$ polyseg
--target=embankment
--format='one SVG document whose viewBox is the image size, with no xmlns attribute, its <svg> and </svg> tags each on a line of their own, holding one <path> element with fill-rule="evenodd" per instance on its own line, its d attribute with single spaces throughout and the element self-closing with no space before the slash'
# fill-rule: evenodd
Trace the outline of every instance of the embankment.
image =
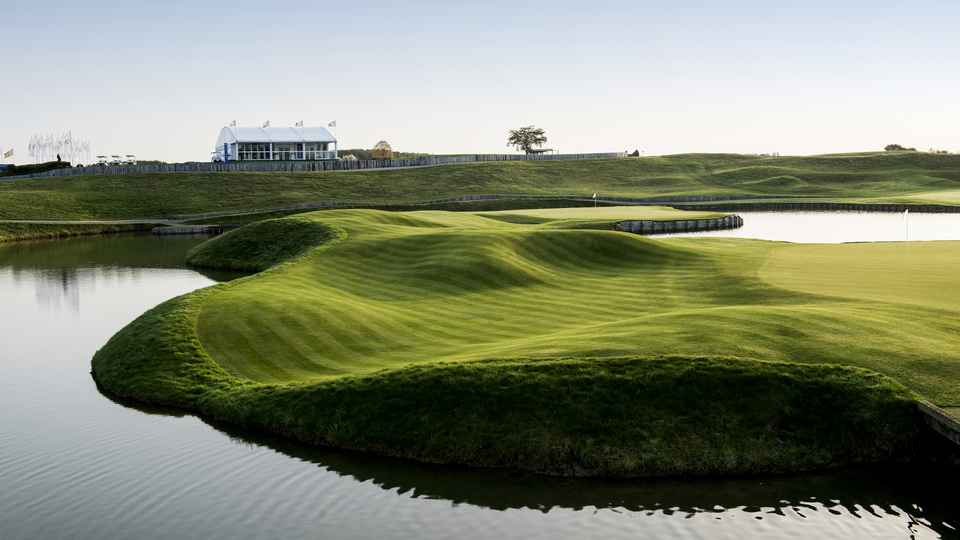
<svg viewBox="0 0 960 540">
<path fill-rule="evenodd" d="M 655 221 L 651 220 L 633 220 L 620 222 L 620 230 L 627 232 L 644 235 L 664 234 L 729 229 L 743 227 L 743 219 L 737 215 L 729 215 L 723 218 L 688 220 Z"/>
<path fill-rule="evenodd" d="M 272 338 L 304 348 L 322 332 L 365 330 L 389 304 L 403 304 L 408 290 L 393 290 L 377 269 L 385 264 L 397 272 L 411 266 L 409 296 L 430 294 L 434 304 L 447 294 L 463 311 L 462 293 L 452 281 L 441 283 L 442 289 L 424 291 L 414 276 L 436 275 L 449 278 L 455 270 L 440 248 L 487 252 L 497 246 L 490 235 L 470 233 L 451 225 L 468 220 L 442 222 L 366 211 L 345 215 L 336 227 L 307 218 L 278 220 L 229 232 L 200 247 L 190 258 L 235 268 L 233 261 L 251 261 L 247 268 L 266 267 L 265 272 L 175 298 L 145 313 L 115 335 L 92 359 L 93 374 L 99 383 L 116 394 L 158 404 L 174 405 L 241 426 L 265 430 L 313 443 L 439 463 L 520 468 L 546 474 L 632 476 L 790 471 L 826 467 L 854 461 L 916 459 L 936 453 L 940 437 L 924 427 L 913 392 L 884 375 L 862 368 L 821 363 L 772 362 L 717 355 L 548 354 L 439 362 L 424 358 L 388 369 L 300 379 L 281 383 L 255 381 L 217 363 L 208 353 L 197 331 L 200 313 L 214 298 L 257 283 L 281 295 L 263 299 L 271 304 L 283 299 L 275 278 L 308 279 L 300 270 L 336 252 L 367 269 L 359 281 L 378 284 L 378 291 L 354 290 L 351 295 L 381 298 L 356 314 L 348 314 L 347 298 L 330 297 L 328 328 L 281 305 L 279 313 L 258 308 L 251 324 L 275 324 L 274 317 L 286 318 L 292 334 Z M 577 252 L 555 242 L 584 242 L 584 256 L 622 260 L 628 243 L 648 250 L 636 259 L 654 265 L 649 276 L 664 274 L 660 261 L 684 254 L 652 240 L 595 231 L 523 232 L 504 224 L 508 244 L 522 252 L 550 246 L 553 273 L 581 270 Z M 371 237 L 349 250 L 351 239 L 337 231 L 362 231 L 372 222 L 408 223 L 411 239 L 382 254 Z M 530 275 L 522 284 L 513 278 L 511 296 L 544 280 L 529 259 L 510 263 Z M 411 257 L 410 250 L 428 243 L 432 246 L 427 260 L 396 265 L 384 257 Z M 346 281 L 335 269 L 318 266 L 315 288 Z M 506 331 L 477 323 L 460 347 L 476 346 L 476 335 Z M 393 344 L 377 342 L 373 334 L 357 344 L 369 357 Z M 434 341 L 456 331 L 451 322 L 430 332 L 406 330 Z M 318 237 L 310 242 L 279 243 L 280 238 L 304 236 L 292 232 L 315 227 Z M 474 293 L 482 284 L 475 265 L 467 265 Z M 291 289 L 293 306 L 307 307 L 303 296 Z M 610 281 L 611 264 L 591 269 Z M 636 264 L 623 264 L 623 273 L 636 274 Z M 269 339 L 251 331 L 244 339 Z M 526 319 L 540 314 L 524 309 Z M 697 288 L 697 299 L 708 293 Z"/>
</svg>

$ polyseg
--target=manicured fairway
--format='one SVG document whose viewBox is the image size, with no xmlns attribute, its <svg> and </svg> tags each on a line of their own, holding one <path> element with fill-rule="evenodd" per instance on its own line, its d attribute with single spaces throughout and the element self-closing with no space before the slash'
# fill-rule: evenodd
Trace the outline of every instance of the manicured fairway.
<svg viewBox="0 0 960 540">
<path fill-rule="evenodd" d="M 902 242 L 827 245 L 792 245 L 774 249 L 768 262 L 762 267 L 759 276 L 769 283 L 793 290 L 815 294 L 935 307 L 955 311 L 960 310 L 960 242 L 913 242 L 908 246 Z"/>
<path fill-rule="evenodd" d="M 957 274 L 946 270 L 915 272 L 924 262 L 896 266 L 897 244 L 813 246 L 733 239 L 651 239 L 623 233 L 583 230 L 552 230 L 544 226 L 519 225 L 477 215 L 428 212 L 393 214 L 369 210 L 345 210 L 304 214 L 299 219 L 318 220 L 347 232 L 344 241 L 291 267 L 214 293 L 203 303 L 196 327 L 205 352 L 230 373 L 259 383 L 322 380 L 411 364 L 496 358 L 602 357 L 674 354 L 724 356 L 803 363 L 837 363 L 869 368 L 891 376 L 938 405 L 960 406 L 960 305 L 956 303 Z M 911 244 L 911 255 L 936 267 L 953 263 L 959 243 Z M 825 285 L 814 276 L 830 271 L 845 273 L 851 287 Z M 522 212 L 543 219 L 569 219 L 594 209 L 576 209 L 575 214 Z M 889 261 L 893 266 L 879 273 L 873 286 L 864 278 Z"/>
</svg>

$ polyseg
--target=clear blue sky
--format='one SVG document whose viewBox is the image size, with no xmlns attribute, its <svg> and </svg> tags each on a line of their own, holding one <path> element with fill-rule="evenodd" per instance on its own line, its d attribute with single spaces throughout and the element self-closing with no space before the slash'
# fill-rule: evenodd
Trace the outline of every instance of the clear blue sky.
<svg viewBox="0 0 960 540">
<path fill-rule="evenodd" d="M 644 151 L 646 155 L 704 152 L 811 154 L 880 150 L 888 143 L 960 151 L 960 31 L 960 1 L 657 2 L 596 0 L 592 2 L 490 1 L 469 4 L 431 1 L 342 3 L 228 1 L 17 3 L 4 7 L 0 43 L 4 52 L 0 93 L 0 147 L 15 149 L 16 163 L 26 163 L 29 136 L 72 130 L 74 137 L 91 140 L 93 154 L 128 154 L 167 161 L 208 160 L 221 128 L 236 119 L 239 126 L 293 126 L 297 121 L 324 126 L 336 119 L 341 148 L 370 148 L 381 139 L 397 150 L 433 153 L 506 153 L 507 129 L 530 125 L 545 128 L 551 147 L 563 152 Z"/>
</svg>

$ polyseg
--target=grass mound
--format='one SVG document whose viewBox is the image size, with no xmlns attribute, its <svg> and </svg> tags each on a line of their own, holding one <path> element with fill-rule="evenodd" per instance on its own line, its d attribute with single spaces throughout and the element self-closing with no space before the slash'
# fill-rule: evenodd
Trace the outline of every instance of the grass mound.
<svg viewBox="0 0 960 540">
<path fill-rule="evenodd" d="M 345 209 L 268 222 L 220 237 L 217 259 L 260 258 L 259 248 L 271 253 L 259 266 L 279 262 L 265 272 L 175 299 L 145 314 L 111 339 L 92 360 L 97 380 L 117 394 L 186 407 L 244 426 L 261 428 L 313 442 L 438 462 L 522 467 L 552 474 L 645 475 L 790 470 L 825 466 L 860 459 L 902 458 L 927 438 L 912 403 L 920 396 L 942 406 L 956 406 L 960 371 L 960 309 L 950 295 L 913 295 L 918 290 L 956 290 L 960 285 L 955 271 L 916 273 L 917 268 L 954 260 L 955 242 L 926 243 L 904 267 L 883 263 L 893 255 L 887 245 L 811 246 L 720 238 L 651 239 L 616 232 L 550 229 L 562 213 L 539 225 L 522 225 L 472 214 L 436 212 L 395 213 Z M 866 278 L 883 265 L 882 283 L 898 283 L 913 302 L 903 302 L 894 289 L 873 296 Z M 273 250 L 287 230 L 318 232 L 315 241 Z M 819 283 L 815 275 L 834 273 L 862 286 L 839 292 Z"/>
<path fill-rule="evenodd" d="M 827 466 L 858 459 L 885 459 L 906 455 L 921 426 L 912 393 L 884 376 L 854 368 L 765 363 L 726 358 L 667 357 L 653 358 L 526 359 L 470 362 L 412 367 L 303 386 L 246 387 L 238 394 L 264 400 L 239 418 L 241 424 L 271 429 L 304 440 L 446 463 L 519 467 L 551 474 L 629 476 L 795 470 Z"/>
<path fill-rule="evenodd" d="M 293 219 L 284 219 L 259 222 L 226 233 L 190 250 L 187 255 L 186 262 L 194 266 L 228 270 L 261 271 L 288 260 L 300 257 L 341 238 L 343 234 L 341 230 L 313 220 Z"/>
<path fill-rule="evenodd" d="M 909 455 L 922 432 L 912 393 L 888 378 L 865 370 L 840 366 L 770 363 L 731 358 L 675 357 L 556 358 L 494 360 L 421 365 L 308 383 L 264 384 L 232 377 L 207 356 L 192 328 L 203 300 L 233 286 L 226 283 L 171 300 L 147 312 L 112 338 L 93 358 L 96 380 L 115 393 L 153 403 L 180 406 L 249 428 L 264 429 L 305 441 L 441 463 L 518 467 L 550 474 L 628 476 L 793 470 L 820 467 L 860 459 L 892 459 Z"/>
<path fill-rule="evenodd" d="M 767 190 L 781 188 L 798 188 L 803 186 L 807 186 L 807 183 L 795 177 L 787 175 L 782 175 L 744 183 L 745 185 L 760 188 Z"/>
</svg>

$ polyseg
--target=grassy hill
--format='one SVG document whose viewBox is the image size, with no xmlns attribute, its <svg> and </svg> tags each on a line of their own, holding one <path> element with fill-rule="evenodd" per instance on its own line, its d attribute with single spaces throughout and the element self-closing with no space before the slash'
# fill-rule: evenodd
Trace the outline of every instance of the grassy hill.
<svg viewBox="0 0 960 540">
<path fill-rule="evenodd" d="M 402 204 L 430 201 L 470 195 L 591 196 L 594 192 L 606 197 L 634 197 L 716 195 L 769 195 L 844 198 L 852 201 L 956 203 L 960 198 L 960 156 L 914 152 L 883 152 L 802 157 L 749 156 L 726 154 L 688 154 L 659 157 L 465 164 L 411 169 L 308 173 L 242 173 L 236 172 L 109 175 L 69 177 L 0 182 L 0 219 L 120 219 L 159 218 L 274 208 L 319 201 Z"/>
<path fill-rule="evenodd" d="M 907 262 L 887 245 L 813 246 L 731 239 L 651 239 L 621 233 L 557 228 L 558 223 L 584 219 L 591 209 L 577 209 L 566 215 L 556 211 L 491 215 L 436 212 L 388 213 L 371 210 L 337 210 L 266 222 L 226 234 L 192 251 L 188 259 L 215 265 L 258 243 L 269 249 L 296 228 L 317 235 L 311 245 L 291 244 L 286 259 L 263 273 L 176 299 L 145 314 L 111 339 L 92 361 L 97 380 L 119 394 L 188 407 L 238 424 L 267 429 L 309 441 L 439 462 L 518 466 L 556 474 L 673 474 L 789 470 L 831 465 L 857 459 L 900 459 L 929 444 L 913 404 L 918 395 L 944 406 L 960 406 L 960 307 L 951 296 L 917 295 L 916 290 L 960 291 L 960 274 L 953 271 L 957 242 L 928 243 Z M 839 274 L 857 286 L 839 289 L 809 273 Z M 891 263 L 877 282 L 868 280 L 881 262 Z M 537 226 L 515 223 L 532 217 L 545 221 Z"/>
</svg>

